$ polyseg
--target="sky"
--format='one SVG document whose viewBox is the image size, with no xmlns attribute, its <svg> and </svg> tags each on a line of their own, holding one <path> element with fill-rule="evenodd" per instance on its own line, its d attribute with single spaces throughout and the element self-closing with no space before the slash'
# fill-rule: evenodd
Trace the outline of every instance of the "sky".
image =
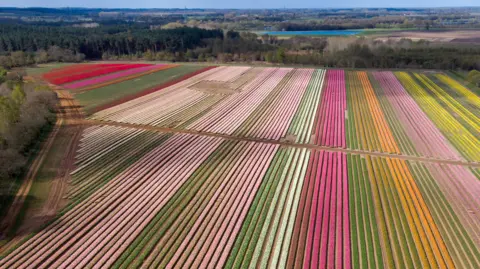
<svg viewBox="0 0 480 269">
<path fill-rule="evenodd" d="M 7 7 L 80 7 L 103 8 L 206 8 L 252 8 L 256 9 L 263 8 L 335 8 L 358 7 L 441 7 L 464 6 L 480 6 L 480 0 L 380 0 L 282 0 L 243 0 L 239 1 L 225 0 L 177 0 L 173 1 L 169 0 L 138 0 L 136 1 L 128 0 L 32 0 L 0 0 L 0 6 Z"/>
</svg>

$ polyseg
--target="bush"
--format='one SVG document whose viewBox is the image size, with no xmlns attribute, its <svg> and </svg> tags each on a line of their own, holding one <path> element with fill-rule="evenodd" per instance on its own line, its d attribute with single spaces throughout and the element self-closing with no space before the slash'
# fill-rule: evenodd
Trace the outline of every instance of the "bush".
<svg viewBox="0 0 480 269">
<path fill-rule="evenodd" d="M 472 83 L 476 85 L 476 86 L 480 86 L 480 71 L 476 70 L 473 70 L 469 72 L 467 76 L 467 80 Z"/>
</svg>

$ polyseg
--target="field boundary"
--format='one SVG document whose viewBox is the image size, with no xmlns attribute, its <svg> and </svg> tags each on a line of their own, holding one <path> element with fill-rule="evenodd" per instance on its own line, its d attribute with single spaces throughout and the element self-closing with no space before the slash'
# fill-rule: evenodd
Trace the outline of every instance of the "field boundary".
<svg viewBox="0 0 480 269">
<path fill-rule="evenodd" d="M 273 144 L 288 147 L 313 149 L 320 150 L 324 150 L 332 152 L 339 152 L 350 153 L 360 155 L 365 155 L 387 157 L 405 160 L 446 164 L 459 165 L 473 167 L 480 167 L 480 163 L 474 162 L 453 160 L 432 158 L 399 154 L 395 154 L 362 150 L 339 148 L 309 144 L 305 144 L 295 143 L 248 137 L 241 137 L 233 135 L 201 131 L 173 128 L 160 127 L 148 125 L 135 124 L 107 121 L 103 121 L 92 119 L 84 119 L 77 122 L 86 126 L 101 125 L 123 127 L 155 131 L 165 133 L 174 133 L 193 134 L 202 136 L 219 137 L 229 140 L 255 142 Z"/>
</svg>

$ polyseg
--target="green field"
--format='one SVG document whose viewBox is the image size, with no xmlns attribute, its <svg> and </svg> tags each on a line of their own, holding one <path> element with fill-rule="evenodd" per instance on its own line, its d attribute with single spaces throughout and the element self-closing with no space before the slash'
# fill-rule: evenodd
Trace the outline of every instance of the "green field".
<svg viewBox="0 0 480 269">
<path fill-rule="evenodd" d="M 140 92 L 142 91 L 169 81 L 206 67 L 202 65 L 182 65 L 180 66 L 164 70 L 144 76 L 134 79 L 115 84 L 110 85 L 74 95 L 76 98 L 84 108 L 87 113 L 96 107 L 102 105 L 109 103 L 123 97 Z"/>
<path fill-rule="evenodd" d="M 31 67 L 25 68 L 26 73 L 29 75 L 41 75 L 50 71 L 54 69 L 59 68 L 65 67 L 73 64 L 71 63 L 51 63 L 47 64 L 39 64 L 39 65 L 35 67 Z"/>
</svg>

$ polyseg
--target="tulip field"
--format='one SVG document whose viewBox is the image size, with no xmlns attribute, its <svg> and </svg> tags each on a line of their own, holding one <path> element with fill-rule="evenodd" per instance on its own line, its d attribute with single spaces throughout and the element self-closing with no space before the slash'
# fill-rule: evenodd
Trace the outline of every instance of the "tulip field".
<svg viewBox="0 0 480 269">
<path fill-rule="evenodd" d="M 86 91 L 132 79 L 175 66 L 176 65 L 169 65 L 135 64 L 79 64 L 65 67 L 60 69 L 56 69 L 46 73 L 42 77 L 50 83 L 57 85 L 62 85 L 64 88 L 75 91 Z"/>
<path fill-rule="evenodd" d="M 0 268 L 360 268 L 480 268 L 480 98 L 462 83 L 443 73 L 431 72 L 325 70 L 321 69 L 234 66 L 220 66 L 206 68 L 132 99 L 117 103 L 93 114 L 86 119 L 67 193 L 68 203 L 54 220 L 39 231 L 28 236 L 12 249 L 0 254 Z M 80 65 L 66 67 L 46 74 L 44 79 L 73 91 L 84 90 L 123 78 L 129 81 L 140 73 L 169 68 L 164 65 L 99 64 L 93 69 Z"/>
</svg>

